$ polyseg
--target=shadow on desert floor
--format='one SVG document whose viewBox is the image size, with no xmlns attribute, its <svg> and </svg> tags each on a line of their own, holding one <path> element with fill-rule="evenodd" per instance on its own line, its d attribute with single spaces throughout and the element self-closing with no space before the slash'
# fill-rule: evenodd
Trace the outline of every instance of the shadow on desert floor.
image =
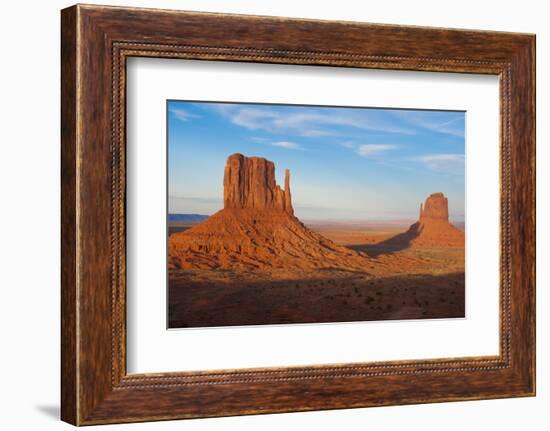
<svg viewBox="0 0 550 431">
<path fill-rule="evenodd" d="M 326 278 L 267 281 L 252 280 L 239 282 L 233 281 L 224 282 L 197 281 L 182 279 L 171 279 L 169 283 L 169 328 L 271 324 L 339 322 L 408 319 L 443 318 L 464 318 L 464 272 L 438 275 L 424 274 L 371 278 L 367 274 L 337 278 L 328 273 Z"/>
<path fill-rule="evenodd" d="M 347 245 L 347 247 L 353 250 L 366 253 L 371 257 L 376 257 L 380 255 L 394 254 L 410 247 L 413 240 L 419 236 L 420 231 L 418 223 L 414 223 L 406 232 L 401 233 L 381 242 L 372 244 L 357 244 Z"/>
</svg>

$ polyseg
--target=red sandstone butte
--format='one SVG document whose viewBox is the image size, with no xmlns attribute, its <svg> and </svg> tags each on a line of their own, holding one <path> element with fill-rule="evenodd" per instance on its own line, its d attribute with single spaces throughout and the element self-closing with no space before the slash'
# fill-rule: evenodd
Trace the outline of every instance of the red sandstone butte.
<svg viewBox="0 0 550 431">
<path fill-rule="evenodd" d="M 225 269 L 259 271 L 282 269 L 355 269 L 368 270 L 370 262 L 369 258 L 355 251 L 337 245 L 325 237 L 306 228 L 294 214 L 290 189 L 290 171 L 286 169 L 284 190 L 275 182 L 275 167 L 273 162 L 259 157 L 246 157 L 240 154 L 234 154 L 228 157 L 224 172 L 224 208 L 200 223 L 185 231 L 173 234 L 169 238 L 169 267 L 175 269 Z"/>
<path fill-rule="evenodd" d="M 420 210 L 419 221 L 421 223 L 429 223 L 432 221 L 443 221 L 448 223 L 448 200 L 442 192 L 438 192 L 430 195 L 426 200 L 424 206 L 421 204 Z"/>
<path fill-rule="evenodd" d="M 228 157 L 225 168 L 223 185 L 224 189 L 224 208 L 251 208 L 260 210 L 269 209 L 281 210 L 293 215 L 290 190 L 290 173 L 288 168 L 285 172 L 285 191 L 275 182 L 275 167 L 273 162 L 259 157 L 246 157 L 241 154 L 234 154 Z"/>
<path fill-rule="evenodd" d="M 441 191 L 430 195 L 426 200 L 424 204 L 420 206 L 419 220 L 411 226 L 407 231 L 392 238 L 386 241 L 385 244 L 400 244 L 412 247 L 433 247 L 435 248 L 464 247 L 464 232 L 453 225 L 449 222 L 448 207 L 448 200 Z"/>
</svg>

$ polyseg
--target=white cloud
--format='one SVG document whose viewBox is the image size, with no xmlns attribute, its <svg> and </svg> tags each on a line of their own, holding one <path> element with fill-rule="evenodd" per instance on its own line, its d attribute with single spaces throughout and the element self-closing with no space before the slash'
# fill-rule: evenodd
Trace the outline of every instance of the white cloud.
<svg viewBox="0 0 550 431">
<path fill-rule="evenodd" d="M 262 143 L 268 143 L 269 141 L 270 140 L 264 137 L 254 137 L 256 136 L 250 138 L 253 142 Z"/>
<path fill-rule="evenodd" d="M 262 130 L 272 133 L 283 133 L 296 136 L 313 137 L 339 135 L 342 131 L 335 130 L 334 127 L 349 127 L 361 130 L 388 133 L 395 133 L 411 135 L 415 133 L 413 129 L 395 124 L 376 117 L 376 113 L 368 110 L 359 110 L 353 111 L 349 109 L 339 114 L 333 110 L 329 112 L 312 108 L 306 112 L 299 110 L 293 112 L 247 106 L 226 104 L 216 107 L 217 111 L 228 118 L 233 124 L 253 130 Z"/>
<path fill-rule="evenodd" d="M 255 130 L 260 129 L 266 129 L 277 120 L 278 116 L 270 111 L 266 110 L 250 108 L 240 108 L 240 109 L 225 111 L 229 113 L 230 120 L 235 124 L 246 128 Z"/>
<path fill-rule="evenodd" d="M 315 137 L 332 136 L 336 134 L 333 132 L 322 130 L 315 129 L 311 129 L 309 130 L 305 129 L 300 131 L 300 134 L 305 137 Z"/>
<path fill-rule="evenodd" d="M 276 142 L 272 142 L 271 145 L 277 147 L 294 150 L 302 150 L 303 148 L 298 144 L 293 142 L 285 141 L 280 141 Z"/>
<path fill-rule="evenodd" d="M 460 112 L 456 112 L 456 117 L 446 121 L 441 121 L 436 118 L 437 112 L 436 110 L 428 115 L 424 112 L 404 110 L 395 110 L 394 115 L 414 126 L 429 130 L 435 132 L 463 138 L 464 136 L 464 127 L 462 122 L 464 119 L 464 113 Z"/>
<path fill-rule="evenodd" d="M 454 175 L 464 175 L 465 165 L 464 167 L 465 159 L 464 155 L 458 154 L 431 154 L 418 157 L 417 160 L 422 162 L 430 169 L 434 171 Z"/>
<path fill-rule="evenodd" d="M 356 153 L 363 157 L 368 157 L 379 154 L 384 152 L 393 150 L 397 148 L 397 146 L 392 144 L 365 144 L 359 146 Z"/>
<path fill-rule="evenodd" d="M 271 141 L 270 139 L 263 137 L 251 137 L 250 140 L 257 143 L 262 144 L 269 145 L 282 148 L 294 150 L 303 150 L 304 148 L 300 145 L 297 143 L 289 141 Z"/>
<path fill-rule="evenodd" d="M 203 118 L 199 115 L 195 114 L 193 114 L 183 109 L 179 108 L 172 108 L 168 111 L 171 113 L 179 120 L 184 121 L 188 121 L 192 119 L 199 118 Z"/>
</svg>

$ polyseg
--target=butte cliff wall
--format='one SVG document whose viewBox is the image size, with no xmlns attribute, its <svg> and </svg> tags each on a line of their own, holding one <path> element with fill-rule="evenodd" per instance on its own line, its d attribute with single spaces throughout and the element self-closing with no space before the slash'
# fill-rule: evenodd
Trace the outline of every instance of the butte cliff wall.
<svg viewBox="0 0 550 431">
<path fill-rule="evenodd" d="M 237 208 L 242 209 L 247 208 L 260 210 L 271 209 L 284 211 L 290 214 L 294 214 L 290 189 L 290 170 L 285 170 L 285 190 L 275 183 L 275 166 L 273 162 L 259 157 L 246 157 L 241 154 L 234 154 L 228 157 L 224 172 L 223 186 L 224 190 L 224 208 Z"/>
</svg>

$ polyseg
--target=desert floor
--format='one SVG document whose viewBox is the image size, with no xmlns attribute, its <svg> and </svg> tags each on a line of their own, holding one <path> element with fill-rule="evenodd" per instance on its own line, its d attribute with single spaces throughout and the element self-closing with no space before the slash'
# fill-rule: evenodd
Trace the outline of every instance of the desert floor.
<svg viewBox="0 0 550 431">
<path fill-rule="evenodd" d="M 465 313 L 464 248 L 418 249 L 380 246 L 379 243 L 407 229 L 408 224 L 306 223 L 308 227 L 339 244 L 366 253 L 374 259 L 376 272 L 354 272 L 338 270 L 327 270 L 304 273 L 277 271 L 266 273 L 236 273 L 232 271 L 207 270 L 191 271 L 171 270 L 169 276 L 169 328 L 243 325 L 333 322 L 438 318 L 461 318 Z M 169 234 L 187 229 L 191 225 L 183 223 L 170 223 Z"/>
</svg>

